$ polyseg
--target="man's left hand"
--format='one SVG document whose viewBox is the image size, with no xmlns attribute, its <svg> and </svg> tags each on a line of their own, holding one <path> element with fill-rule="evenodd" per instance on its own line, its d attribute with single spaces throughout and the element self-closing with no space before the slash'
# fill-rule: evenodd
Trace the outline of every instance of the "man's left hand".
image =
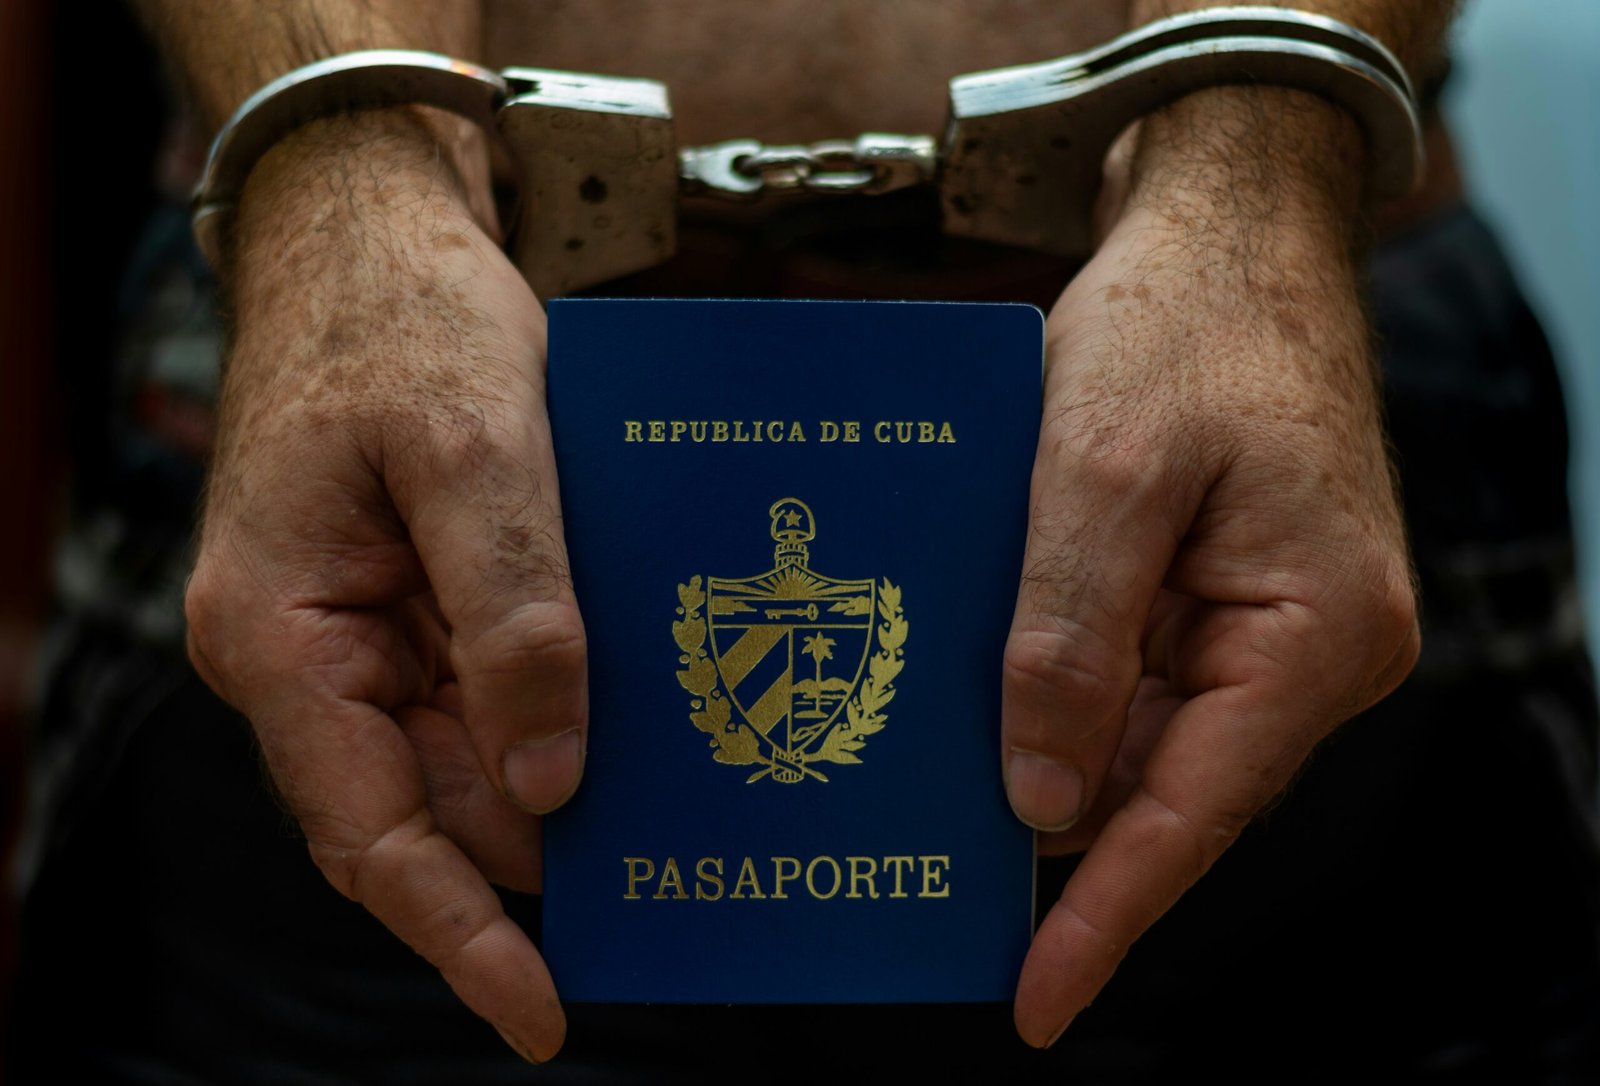
<svg viewBox="0 0 1600 1086">
<path fill-rule="evenodd" d="M 1352 241 L 1359 197 L 1360 137 L 1353 123 L 1321 100 L 1291 91 L 1237 88 L 1199 93 L 1145 122 L 1128 196 L 1100 249 L 1049 314 L 1044 420 L 1033 481 L 1025 573 L 1005 660 L 1002 756 L 1009 795 L 1020 818 L 1042 831 L 1045 851 L 1088 851 L 1036 934 L 1019 983 L 1015 1010 L 1019 1033 L 1033 1045 L 1049 1045 L 1102 988 L 1138 936 L 1168 910 L 1291 779 L 1314 746 L 1335 726 L 1391 691 L 1414 665 L 1420 643 L 1407 550 L 1380 422 L 1378 383 L 1358 291 Z"/>
</svg>

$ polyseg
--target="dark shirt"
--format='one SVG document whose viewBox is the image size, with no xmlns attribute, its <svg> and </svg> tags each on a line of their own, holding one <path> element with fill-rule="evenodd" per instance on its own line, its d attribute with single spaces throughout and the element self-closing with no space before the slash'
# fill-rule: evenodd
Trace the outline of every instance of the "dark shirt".
<svg viewBox="0 0 1600 1086">
<path fill-rule="evenodd" d="M 1339 730 L 1313 757 L 1292 789 L 1136 947 L 1101 997 L 1048 1054 L 1016 1040 L 1008 1007 L 834 1008 L 570 1008 L 570 1042 L 555 1063 L 532 1073 L 456 1000 L 431 968 L 325 883 L 262 778 L 246 724 L 201 685 L 182 656 L 181 592 L 220 349 L 212 286 L 176 207 L 158 214 L 131 270 L 108 455 L 62 549 L 60 607 L 40 719 L 38 799 L 24 864 L 29 890 L 13 1056 L 19 1082 L 84 1072 L 95 1082 L 701 1081 L 825 1070 L 978 1071 L 1004 1081 L 1165 1082 L 1204 1068 L 1304 1082 L 1380 1067 L 1400 1077 L 1530 1082 L 1593 1081 L 1600 1073 L 1600 859 L 1594 827 L 1596 710 L 1578 608 L 1565 488 L 1568 434 L 1550 351 L 1488 230 L 1464 208 L 1440 215 L 1387 243 L 1372 261 L 1372 298 L 1386 381 L 1388 415 L 1422 590 L 1425 653 L 1414 675 L 1389 699 Z M 923 195 L 792 207 L 749 229 L 709 225 L 686 232 L 686 253 L 672 266 L 605 287 L 605 292 L 863 297 L 890 280 L 896 294 L 1051 302 L 1070 269 L 939 238 Z M 1076 861 L 1043 862 L 1039 898 L 1048 905 Z M 537 935 L 537 899 L 506 894 L 508 909 Z M 74 1023 L 76 1040 L 67 1051 L 48 1040 L 47 1024 Z"/>
</svg>

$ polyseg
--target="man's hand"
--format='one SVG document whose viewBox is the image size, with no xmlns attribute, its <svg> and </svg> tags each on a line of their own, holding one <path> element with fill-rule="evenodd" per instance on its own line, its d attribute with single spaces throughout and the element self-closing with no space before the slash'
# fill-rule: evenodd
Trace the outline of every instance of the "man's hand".
<svg viewBox="0 0 1600 1086">
<path fill-rule="evenodd" d="M 1291 91 L 1229 89 L 1195 95 L 1145 122 L 1126 200 L 1099 251 L 1049 314 L 1044 423 L 1032 489 L 1032 521 L 1022 587 L 1005 662 L 1002 758 L 1014 809 L 1042 832 L 1047 850 L 1089 850 L 1038 931 L 1019 982 L 1015 1019 L 1031 1044 L 1049 1045 L 1104 985 L 1134 940 L 1165 912 L 1292 777 L 1315 744 L 1336 725 L 1389 692 L 1412 667 L 1420 644 L 1407 553 L 1380 426 L 1376 379 L 1351 251 L 1359 178 L 1360 133 L 1330 105 Z"/>
<path fill-rule="evenodd" d="M 529 1059 L 548 1059 L 562 1042 L 564 1019 L 544 963 L 524 933 L 506 917 L 489 881 L 532 891 L 537 879 L 537 813 L 559 806 L 578 784 L 586 738 L 585 640 L 566 570 L 544 399 L 544 320 L 537 301 L 475 217 L 437 114 L 393 109 L 311 124 L 277 146 L 254 171 L 239 209 L 234 328 L 199 553 L 187 600 L 191 654 L 205 680 L 252 721 L 276 784 L 307 836 L 313 857 L 327 877 L 440 969 L 459 996 Z"/>
</svg>

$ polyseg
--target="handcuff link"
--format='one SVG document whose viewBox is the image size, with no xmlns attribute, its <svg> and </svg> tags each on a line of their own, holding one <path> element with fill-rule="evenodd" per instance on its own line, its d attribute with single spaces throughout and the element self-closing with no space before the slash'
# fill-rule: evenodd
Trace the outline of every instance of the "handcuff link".
<svg viewBox="0 0 1600 1086">
<path fill-rule="evenodd" d="M 880 193 L 928 183 L 938 188 L 946 234 L 1083 258 L 1092 250 L 1091 218 L 1110 144 L 1137 119 L 1200 88 L 1237 84 L 1286 86 L 1321 94 L 1347 109 L 1360 120 L 1369 144 L 1369 193 L 1375 201 L 1406 195 L 1420 183 L 1425 163 L 1416 94 L 1402 64 L 1377 40 L 1337 20 L 1284 8 L 1226 6 L 1160 19 L 1088 51 L 1049 61 L 958 76 L 949 85 L 949 118 L 941 137 L 876 133 L 806 145 L 771 146 L 745 139 L 678 149 L 666 86 L 657 81 L 527 68 L 498 72 L 431 53 L 389 50 L 345 54 L 294 70 L 251 95 L 216 136 L 194 199 L 195 237 L 215 266 L 227 218 L 255 161 L 298 124 L 351 109 L 422 103 L 456 112 L 499 134 L 518 175 L 518 202 L 510 232 L 509 254 L 540 298 L 560 296 L 663 263 L 675 253 L 678 200 L 700 198 L 747 200 L 788 193 Z"/>
</svg>

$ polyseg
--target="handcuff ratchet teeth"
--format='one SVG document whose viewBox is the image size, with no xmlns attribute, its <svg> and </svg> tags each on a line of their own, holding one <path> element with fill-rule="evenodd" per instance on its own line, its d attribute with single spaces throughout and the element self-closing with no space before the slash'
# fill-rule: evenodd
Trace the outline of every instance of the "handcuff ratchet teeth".
<svg viewBox="0 0 1600 1086">
<path fill-rule="evenodd" d="M 273 143 L 298 124 L 349 109 L 415 103 L 444 107 L 498 132 L 517 172 L 518 196 L 509 252 L 540 298 L 559 296 L 663 263 L 675 253 L 679 200 L 703 198 L 750 200 L 783 193 L 881 193 L 918 185 L 937 186 L 946 234 L 1084 258 L 1092 251 L 1092 216 L 1109 148 L 1135 120 L 1198 89 L 1232 83 L 1286 86 L 1320 94 L 1350 110 L 1362 123 L 1369 145 L 1369 193 L 1375 201 L 1406 195 L 1420 183 L 1424 162 L 1420 119 L 1411 80 L 1397 58 L 1377 40 L 1337 20 L 1281 7 L 1210 8 L 1158 20 L 1091 50 L 1049 61 L 958 76 L 949 83 L 949 117 L 942 137 L 867 132 L 853 139 L 778 147 L 747 138 L 678 149 L 666 86 L 650 80 L 526 68 L 488 69 L 431 53 L 387 50 L 346 54 L 299 68 L 253 94 L 218 133 L 195 197 L 195 232 L 203 250 L 216 265 L 222 232 L 249 170 Z"/>
</svg>

